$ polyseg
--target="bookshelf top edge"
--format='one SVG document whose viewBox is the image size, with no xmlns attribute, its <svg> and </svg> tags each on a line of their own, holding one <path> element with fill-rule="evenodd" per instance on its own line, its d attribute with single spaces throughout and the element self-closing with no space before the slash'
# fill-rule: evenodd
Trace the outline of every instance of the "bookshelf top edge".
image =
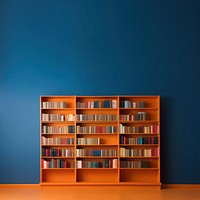
<svg viewBox="0 0 200 200">
<path fill-rule="evenodd" d="M 97 95 L 90 96 L 74 95 L 40 95 L 40 98 L 47 98 L 51 97 L 60 98 L 73 98 L 71 97 L 76 98 L 74 97 L 79 98 L 111 98 L 115 97 L 113 98 L 119 98 L 117 97 L 122 98 L 120 97 L 125 98 L 135 98 L 133 97 L 138 98 L 157 98 L 161 96 L 159 95 L 101 95 L 103 96 Z"/>
</svg>

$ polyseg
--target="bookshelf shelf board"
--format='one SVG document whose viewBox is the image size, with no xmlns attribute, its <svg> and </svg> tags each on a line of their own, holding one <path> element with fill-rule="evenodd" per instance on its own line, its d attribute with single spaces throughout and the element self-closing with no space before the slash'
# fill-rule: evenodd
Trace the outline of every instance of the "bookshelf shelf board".
<svg viewBox="0 0 200 200">
<path fill-rule="evenodd" d="M 40 185 L 48 186 L 52 185 L 73 186 L 135 186 L 146 186 L 150 188 L 161 188 L 160 177 L 160 96 L 151 95 L 147 96 L 120 95 L 116 96 L 40 96 Z M 141 168 L 125 168 L 127 167 L 143 167 Z M 135 156 L 120 156 L 122 155 L 137 155 Z M 62 166 L 68 168 L 57 168 Z"/>
<path fill-rule="evenodd" d="M 114 135 L 118 135 L 118 133 L 76 133 L 76 135 L 112 135 L 113 136 Z"/>
<path fill-rule="evenodd" d="M 52 136 L 50 135 L 55 136 L 73 136 L 76 134 L 74 133 L 41 133 L 42 136 Z"/>
<path fill-rule="evenodd" d="M 74 108 L 41 108 L 41 110 L 67 110 L 67 111 L 71 110 L 72 111 L 76 109 Z"/>
<path fill-rule="evenodd" d="M 154 107 L 156 108 L 152 107 L 147 107 L 143 108 L 120 108 L 120 110 L 158 110 L 158 108 Z"/>
<path fill-rule="evenodd" d="M 72 144 L 51 144 L 47 145 L 41 144 L 42 147 L 73 147 L 76 145 Z"/>
<path fill-rule="evenodd" d="M 104 182 L 100 182 L 88 181 L 89 182 L 81 181 L 77 181 L 77 184 L 76 185 L 81 186 L 85 185 L 83 186 L 115 186 L 119 185 L 119 182 L 112 182 L 108 181 Z"/>
<path fill-rule="evenodd" d="M 48 124 L 52 123 L 63 124 L 69 124 L 67 123 L 73 124 L 76 122 L 74 121 L 41 121 L 41 123 L 46 124 L 44 123 Z"/>
<path fill-rule="evenodd" d="M 92 145 L 88 144 L 76 144 L 76 146 L 80 147 L 78 146 L 85 147 L 118 147 L 118 145 L 116 144 L 90 144 Z"/>
<path fill-rule="evenodd" d="M 146 147 L 155 147 L 159 146 L 156 144 L 120 144 L 120 147 L 143 147 L 141 148 Z"/>
<path fill-rule="evenodd" d="M 78 160 L 79 159 L 102 159 L 100 158 L 104 159 L 108 158 L 109 160 L 109 158 L 116 159 L 119 157 L 117 156 L 76 156 Z"/>
<path fill-rule="evenodd" d="M 41 182 L 40 185 L 43 186 L 71 186 L 76 184 L 76 182 L 75 181 L 71 182 L 66 182 L 68 181 L 62 182 L 51 182 L 47 181 L 49 182 Z"/>
<path fill-rule="evenodd" d="M 159 133 L 120 133 L 120 135 L 128 135 L 141 136 L 158 136 L 159 138 Z"/>
<path fill-rule="evenodd" d="M 156 183 L 152 181 L 150 182 L 132 182 L 134 181 L 130 182 L 122 181 L 121 180 L 120 185 L 125 185 L 140 186 L 161 186 L 161 183 L 158 182 Z"/>
<path fill-rule="evenodd" d="M 157 168 L 120 168 L 120 170 L 160 170 Z"/>
<path fill-rule="evenodd" d="M 124 159 L 123 158 L 127 159 L 131 158 L 129 159 L 157 159 L 160 157 L 156 156 L 149 156 L 151 157 L 147 156 L 149 157 L 141 156 L 128 156 L 124 157 L 120 156 L 120 159 Z"/>
<path fill-rule="evenodd" d="M 43 159 L 75 159 L 75 157 L 73 156 L 69 157 L 71 156 L 65 157 L 63 155 L 63 157 L 49 156 L 42 156 Z"/>
<path fill-rule="evenodd" d="M 109 111 L 111 110 L 115 111 L 113 110 L 117 111 L 119 109 L 117 108 L 76 108 L 76 110 L 98 110 L 96 111 L 101 110 Z"/>
<path fill-rule="evenodd" d="M 144 121 L 140 120 L 128 121 L 120 120 L 120 123 L 126 123 L 139 124 L 155 124 L 159 122 L 155 120 L 146 120 Z"/>
<path fill-rule="evenodd" d="M 88 124 L 103 124 L 101 123 L 106 124 L 115 124 L 119 122 L 117 121 L 102 121 L 98 120 L 100 121 L 94 121 L 84 120 L 82 121 L 77 121 L 77 124 L 87 123 Z"/>
<path fill-rule="evenodd" d="M 55 171 L 59 170 L 60 171 L 64 171 L 68 170 L 73 171 L 76 169 L 74 168 L 42 168 L 42 170 Z"/>
<path fill-rule="evenodd" d="M 120 168 L 77 168 L 77 170 L 118 170 Z"/>
</svg>

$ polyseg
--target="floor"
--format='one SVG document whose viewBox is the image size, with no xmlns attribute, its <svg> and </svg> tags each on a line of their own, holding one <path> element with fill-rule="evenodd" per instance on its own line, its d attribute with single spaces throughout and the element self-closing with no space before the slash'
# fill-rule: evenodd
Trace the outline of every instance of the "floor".
<svg viewBox="0 0 200 200">
<path fill-rule="evenodd" d="M 0 200 L 21 200 L 25 199 L 30 200 L 200 200 L 200 187 L 192 189 L 193 188 L 187 189 L 188 188 L 170 189 L 155 190 L 145 189 L 137 189 L 114 187 L 103 187 L 105 188 L 99 187 L 74 187 L 52 186 L 44 186 L 40 187 L 39 185 L 35 186 L 12 186 L 0 185 Z"/>
</svg>

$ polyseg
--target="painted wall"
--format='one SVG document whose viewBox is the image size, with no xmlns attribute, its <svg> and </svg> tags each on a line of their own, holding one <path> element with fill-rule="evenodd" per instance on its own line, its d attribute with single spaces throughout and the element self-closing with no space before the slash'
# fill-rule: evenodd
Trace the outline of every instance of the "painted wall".
<svg viewBox="0 0 200 200">
<path fill-rule="evenodd" d="M 200 170 L 199 148 L 200 134 L 199 130 L 200 96 L 200 26 L 199 22 L 200 16 L 200 1 L 190 0 L 170 0 L 166 1 L 154 0 L 150 1 L 142 0 L 56 0 L 0 0 L 0 7 L 0 132 L 0 183 L 39 183 L 39 95 L 157 95 L 161 95 L 161 182 L 166 183 L 200 183 Z"/>
</svg>

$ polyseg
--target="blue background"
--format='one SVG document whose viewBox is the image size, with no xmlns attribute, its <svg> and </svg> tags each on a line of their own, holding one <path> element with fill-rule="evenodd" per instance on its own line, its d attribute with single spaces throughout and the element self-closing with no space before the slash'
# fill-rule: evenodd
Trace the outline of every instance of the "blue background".
<svg viewBox="0 0 200 200">
<path fill-rule="evenodd" d="M 144 0 L 27 0 L 0 0 L 0 139 L 0 183 L 39 183 L 39 95 L 161 95 L 161 183 L 200 183 L 200 170 L 199 148 L 200 134 L 199 130 L 200 96 L 200 22 L 200 1 L 190 0 L 154 0 L 150 1 Z"/>
</svg>

